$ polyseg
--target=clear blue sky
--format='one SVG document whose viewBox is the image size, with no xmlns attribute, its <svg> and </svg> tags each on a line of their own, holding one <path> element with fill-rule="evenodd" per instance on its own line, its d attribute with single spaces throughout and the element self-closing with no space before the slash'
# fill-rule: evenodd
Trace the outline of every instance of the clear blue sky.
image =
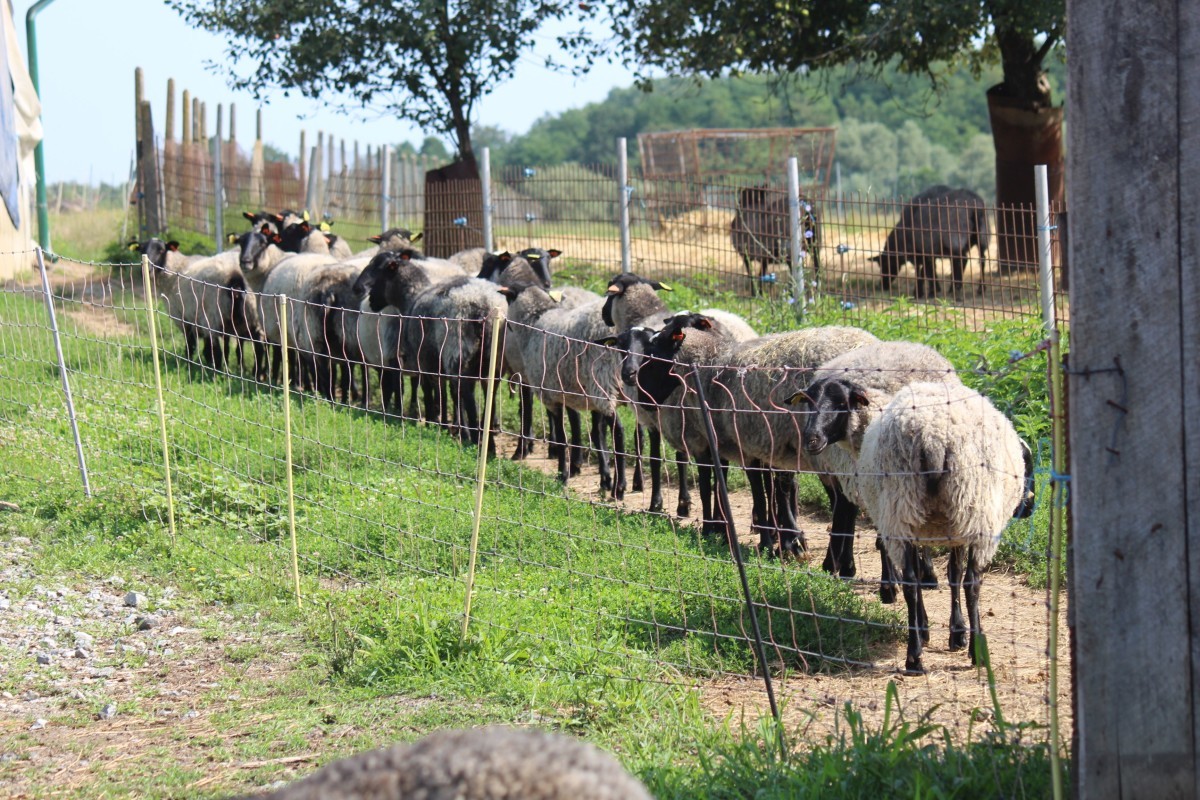
<svg viewBox="0 0 1200 800">
<path fill-rule="evenodd" d="M 177 94 L 186 88 L 207 104 L 208 126 L 212 132 L 217 104 L 236 103 L 239 141 L 253 140 L 255 103 L 251 95 L 230 90 L 222 77 L 205 68 L 206 60 L 219 60 L 226 49 L 222 39 L 190 27 L 160 0 L 56 0 L 36 17 L 47 178 L 50 182 L 65 180 L 123 182 L 127 176 L 134 143 L 134 69 L 139 66 L 144 69 L 147 98 L 152 102 L 156 130 L 161 134 L 164 122 L 167 78 L 175 78 Z M 630 85 L 633 77 L 623 68 L 603 64 L 588 77 L 577 79 L 545 69 L 545 55 L 556 52 L 552 29 L 545 30 L 518 67 L 515 77 L 482 102 L 476 122 L 523 133 L 538 117 L 603 99 L 613 87 Z M 320 129 L 349 144 L 357 139 L 362 146 L 398 143 L 407 140 L 419 144 L 426 134 L 408 123 L 382 118 L 366 120 L 340 116 L 304 98 L 276 98 L 264 107 L 264 140 L 292 154 L 298 152 L 300 129 L 307 130 L 310 147 Z M 25 15 L 34 0 L 13 0 L 14 17 L 25 60 Z"/>
</svg>

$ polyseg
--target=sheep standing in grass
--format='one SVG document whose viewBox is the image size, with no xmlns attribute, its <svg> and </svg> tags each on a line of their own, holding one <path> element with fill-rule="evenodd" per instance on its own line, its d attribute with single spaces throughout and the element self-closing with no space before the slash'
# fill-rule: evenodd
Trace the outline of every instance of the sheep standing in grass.
<svg viewBox="0 0 1200 800">
<path fill-rule="evenodd" d="M 627 773 L 613 757 L 591 745 L 563 735 L 501 727 L 437 731 L 415 743 L 362 753 L 333 763 L 302 780 L 260 798 L 274 800 L 651 800 L 651 796 L 642 784 Z"/>
<path fill-rule="evenodd" d="M 582 460 L 582 450 L 577 427 L 572 431 L 572 443 L 567 444 L 563 417 L 566 410 L 592 414 L 592 444 L 598 455 L 601 492 L 610 492 L 615 499 L 623 498 L 625 490 L 624 430 L 616 412 L 621 393 L 617 356 L 611 349 L 594 343 L 614 334 L 614 329 L 602 318 L 607 298 L 598 298 L 591 302 L 575 306 L 559 305 L 544 312 L 526 333 L 520 357 L 525 378 L 542 400 L 551 418 L 551 434 L 558 461 L 560 479 L 565 481 L 576 472 L 577 456 Z M 611 427 L 615 473 L 610 471 L 606 440 Z M 538 286 L 526 288 L 525 293 L 542 291 Z"/>
<path fill-rule="evenodd" d="M 193 360 L 197 336 L 203 336 L 205 344 L 205 359 L 213 369 L 223 369 L 226 357 L 225 345 L 229 337 L 253 343 L 255 355 L 255 375 L 261 375 L 264 367 L 263 337 L 255 296 L 248 291 L 245 277 L 238 266 L 237 251 L 233 250 L 213 256 L 183 256 L 178 250 L 178 243 L 153 238 L 139 247 L 154 268 L 155 290 L 166 297 L 169 314 L 184 334 L 186 354 L 189 361 Z"/>
<path fill-rule="evenodd" d="M 407 318 L 402 327 L 402 349 L 405 361 L 419 376 L 427 420 L 445 419 L 447 398 L 443 383 L 448 382 L 455 400 L 456 426 L 462 439 L 478 444 L 481 434 L 475 388 L 486 373 L 488 352 L 491 340 L 491 321 L 505 312 L 507 304 L 494 283 L 464 276 L 434 283 L 415 262 L 410 251 L 379 253 L 365 273 L 374 272 L 369 293 L 372 310 L 394 305 Z M 490 439 L 489 450 L 495 445 Z"/>
<path fill-rule="evenodd" d="M 754 294 L 758 293 L 758 283 L 768 280 L 768 266 L 773 263 L 785 263 L 789 260 L 791 241 L 788 200 L 785 190 L 760 185 L 741 188 L 730 230 L 732 247 L 741 257 Z M 819 223 L 811 201 L 801 197 L 799 201 L 804 252 L 816 255 L 820 237 Z M 760 274 L 756 277 L 750 264 L 756 260 L 761 266 Z M 814 271 L 820 268 L 814 257 Z"/>
<path fill-rule="evenodd" d="M 843 354 L 825 363 L 812 373 L 811 380 L 819 387 L 821 378 L 839 378 L 891 396 L 908 384 L 916 382 L 935 382 L 960 383 L 953 365 L 934 349 L 922 344 L 903 341 L 882 341 L 869 344 Z M 860 503 L 855 484 L 856 466 L 848 452 L 841 448 L 829 448 L 806 440 L 803 446 L 828 493 L 833 517 L 830 543 L 823 566 L 830 573 L 848 578 L 857 575 L 853 549 L 855 521 Z M 880 595 L 884 603 L 895 602 L 896 581 L 892 562 L 886 557 L 881 540 L 877 539 L 876 545 L 881 554 L 882 567 Z M 929 586 L 937 586 L 932 566 L 925 555 L 922 559 L 922 580 Z M 791 404 L 810 399 L 800 394 L 790 399 Z M 836 425 L 850 422 L 850 417 L 842 417 L 831 424 Z"/>
<path fill-rule="evenodd" d="M 892 397 L 840 378 L 827 377 L 813 383 L 805 392 L 813 408 L 805 420 L 805 450 L 814 453 L 832 444 L 847 450 L 856 462 L 855 489 L 877 527 L 889 557 L 900 568 L 909 629 L 905 667 L 908 672 L 924 673 L 921 654 L 929 635 L 920 577 L 919 546 L 945 546 L 950 548 L 948 579 L 951 589 L 950 650 L 960 649 L 968 643 L 959 598 L 965 582 L 972 663 L 978 664 L 977 640 L 982 636 L 978 609 L 981 571 L 991 562 L 1008 519 L 1032 514 L 1032 457 L 1007 418 L 980 394 L 956 382 L 911 382 Z"/>
</svg>

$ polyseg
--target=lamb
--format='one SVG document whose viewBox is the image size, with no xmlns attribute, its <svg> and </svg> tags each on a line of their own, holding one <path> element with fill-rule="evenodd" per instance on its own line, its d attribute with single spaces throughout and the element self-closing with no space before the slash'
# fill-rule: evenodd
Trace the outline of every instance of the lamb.
<svg viewBox="0 0 1200 800">
<path fill-rule="evenodd" d="M 785 192 L 765 185 L 741 188 L 730 230 L 732 247 L 742 259 L 751 285 L 752 295 L 757 293 L 757 283 L 768 281 L 768 266 L 773 263 L 786 263 L 790 256 L 791 239 L 788 200 Z M 819 269 L 819 263 L 816 259 L 820 237 L 820 227 L 812 201 L 800 196 L 801 230 L 805 241 L 804 250 L 814 256 L 814 271 Z M 752 259 L 761 263 L 761 273 L 756 281 L 751 265 Z"/>
<path fill-rule="evenodd" d="M 475 800 L 651 800 L 651 795 L 641 783 L 627 773 L 613 757 L 591 745 L 563 735 L 495 726 L 474 730 L 438 730 L 415 743 L 366 752 L 329 764 L 310 776 L 259 798 L 274 800 Z"/>
<path fill-rule="evenodd" d="M 812 373 L 812 381 L 819 384 L 820 378 L 835 378 L 854 381 L 868 388 L 891 395 L 912 382 L 960 382 L 953 365 L 937 351 L 923 344 L 901 341 L 881 341 L 863 346 L 828 361 Z M 819 474 L 829 494 L 833 517 L 830 545 L 823 566 L 830 573 L 848 578 L 856 576 L 853 546 L 855 521 L 860 501 L 854 487 L 855 465 L 843 449 L 834 448 L 811 450 L 806 438 L 805 447 L 813 467 Z M 878 539 L 876 544 L 881 553 L 882 569 L 880 596 L 884 603 L 893 603 L 897 592 L 893 566 L 883 553 L 882 542 Z M 922 580 L 928 585 L 937 586 L 931 563 L 922 558 Z M 793 406 L 802 401 L 810 403 L 805 412 L 820 399 L 799 393 L 788 401 Z"/>
<path fill-rule="evenodd" d="M 979 247 L 981 275 L 984 268 L 990 235 L 984 200 L 968 189 L 953 189 L 944 185 L 934 185 L 914 196 L 902 209 L 899 221 L 889 233 L 882 253 L 868 259 L 881 265 L 883 290 L 888 290 L 903 264 L 912 261 L 917 274 L 916 297 L 933 297 L 939 291 L 935 273 L 935 259 L 951 258 L 954 297 L 961 297 L 963 274 L 971 246 Z"/>
<path fill-rule="evenodd" d="M 200 256 L 187 257 L 179 253 L 177 242 L 165 242 L 154 237 L 139 248 L 147 256 L 154 268 L 156 288 L 166 297 L 170 316 L 184 333 L 186 353 L 189 362 L 193 359 L 197 333 L 204 336 L 207 361 L 213 369 L 222 370 L 226 359 L 225 340 L 230 336 L 253 342 L 255 355 L 255 374 L 260 376 L 263 366 L 263 339 L 255 298 L 248 292 L 245 278 L 238 266 L 236 250 L 208 257 Z"/>
<path fill-rule="evenodd" d="M 890 396 L 842 378 L 824 377 L 804 391 L 814 402 L 815 413 L 807 415 L 804 450 L 813 454 L 832 444 L 844 449 L 856 460 L 855 489 L 877 526 L 888 555 L 901 570 L 909 630 L 905 666 L 907 673 L 924 673 L 921 654 L 929 634 L 920 581 L 918 546 L 942 545 L 950 548 L 948 579 L 951 589 L 950 650 L 961 649 L 967 642 L 959 598 L 965 578 L 972 664 L 979 663 L 978 639 L 982 637 L 978 607 L 981 570 L 990 563 L 1009 517 L 1027 517 L 1033 512 L 1032 456 L 1007 418 L 982 395 L 956 382 L 913 382 Z"/>
</svg>

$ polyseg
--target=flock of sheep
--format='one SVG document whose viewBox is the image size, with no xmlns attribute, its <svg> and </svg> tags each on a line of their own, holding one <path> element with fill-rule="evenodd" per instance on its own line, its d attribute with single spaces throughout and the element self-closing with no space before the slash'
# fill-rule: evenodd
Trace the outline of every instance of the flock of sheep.
<svg viewBox="0 0 1200 800">
<path fill-rule="evenodd" d="M 504 367 L 521 392 L 520 430 L 512 458 L 525 458 L 533 449 L 533 397 L 548 411 L 548 449 L 563 481 L 580 472 L 589 454 L 582 442 L 582 414 L 589 414 L 602 491 L 620 500 L 626 491 L 626 442 L 618 407 L 632 404 L 638 422 L 632 490 L 641 491 L 641 431 L 650 437 L 651 512 L 662 512 L 662 442 L 674 450 L 679 474 L 678 514 L 691 513 L 688 461 L 697 461 L 704 532 L 727 533 L 730 514 L 714 491 L 713 468 L 735 463 L 745 468 L 753 497 L 752 526 L 765 553 L 799 554 L 808 547 L 796 521 L 796 472 L 819 475 L 833 508 L 832 533 L 822 567 L 836 576 L 854 577 L 854 524 L 860 507 L 875 521 L 882 566 L 881 600 L 894 603 L 899 584 L 908 607 L 909 634 L 906 670 L 922 673 L 921 651 L 929 636 L 921 588 L 936 583 L 927 548 L 948 547 L 952 606 L 950 649 L 969 645 L 975 663 L 981 571 L 990 561 L 1007 520 L 1032 511 L 1032 457 L 1007 419 L 984 397 L 962 385 L 949 361 L 926 345 L 883 341 L 857 327 L 829 326 L 758 336 L 743 319 L 718 309 L 673 314 L 661 297 L 671 287 L 629 273 L 615 276 L 602 296 L 578 288 L 552 289 L 552 251 L 533 249 L 514 254 L 469 250 L 444 260 L 426 256 L 414 246 L 420 236 L 397 228 L 371 238 L 376 246 L 354 255 L 342 241 L 285 212 L 245 214 L 253 225 L 230 250 L 212 257 L 184 257 L 174 243 L 153 239 L 140 247 L 154 267 L 154 288 L 184 334 L 190 360 L 202 336 L 206 362 L 218 369 L 225 365 L 229 341 L 253 346 L 255 377 L 278 382 L 284 357 L 296 367 L 289 372 L 296 385 L 350 403 L 358 383 L 366 404 L 371 373 L 378 376 L 385 411 L 400 413 L 402 378 L 410 378 L 409 416 L 445 426 L 467 443 L 484 439 L 476 387 L 487 374 L 487 356 L 496 336 Z M 964 623 L 958 596 L 965 585 L 968 621 Z M 289 310 L 286 331 L 279 314 L 283 301 Z M 706 435 L 706 409 L 716 438 Z"/>
</svg>

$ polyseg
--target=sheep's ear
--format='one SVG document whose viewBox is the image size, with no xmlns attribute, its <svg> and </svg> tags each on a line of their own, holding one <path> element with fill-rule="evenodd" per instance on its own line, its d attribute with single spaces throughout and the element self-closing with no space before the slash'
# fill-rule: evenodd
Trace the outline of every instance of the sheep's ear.
<svg viewBox="0 0 1200 800">
<path fill-rule="evenodd" d="M 855 409 L 867 407 L 870 402 L 865 392 L 860 388 L 856 387 L 852 387 L 849 392 L 849 404 L 850 408 Z"/>
<path fill-rule="evenodd" d="M 623 293 L 622 289 L 619 285 L 611 284 L 606 288 L 606 293 L 610 295 L 618 295 Z"/>
<path fill-rule="evenodd" d="M 178 252 L 180 248 L 179 242 L 172 240 L 167 243 L 167 249 L 171 251 Z"/>
<path fill-rule="evenodd" d="M 248 220 L 252 222 L 256 222 L 256 215 L 247 211 L 243 211 L 243 217 Z"/>
<path fill-rule="evenodd" d="M 669 291 L 673 291 L 672 287 L 662 282 L 655 281 L 650 283 L 652 287 L 657 290 Z"/>
<path fill-rule="evenodd" d="M 302 221 L 307 222 L 310 220 L 310 216 L 309 212 L 306 208 L 301 215 Z"/>
<path fill-rule="evenodd" d="M 228 244 L 233 244 L 237 242 L 237 234 L 231 233 L 226 237 Z"/>
<path fill-rule="evenodd" d="M 501 262 L 506 264 L 512 262 L 513 256 L 509 251 L 505 251 L 498 254 L 498 258 Z"/>
<path fill-rule="evenodd" d="M 495 290 L 510 300 L 517 298 L 517 292 L 510 287 L 500 286 Z"/>
<path fill-rule="evenodd" d="M 608 336 L 595 340 L 594 344 L 610 347 L 617 345 L 620 337 L 612 336 Z"/>
<path fill-rule="evenodd" d="M 679 329 L 671 332 L 671 339 L 676 342 L 679 343 L 684 341 L 686 337 L 686 333 L 683 329 Z"/>
<path fill-rule="evenodd" d="M 555 258 L 559 257 L 562 253 L 562 251 L 555 249 L 546 250 L 551 257 L 551 258 Z"/>
<path fill-rule="evenodd" d="M 127 245 L 127 249 L 131 251 L 136 251 L 140 249 L 140 243 L 135 239 L 130 241 Z"/>
<path fill-rule="evenodd" d="M 423 236 L 423 232 L 417 232 L 409 239 L 410 243 L 415 243 L 420 240 L 421 240 Z"/>
<path fill-rule="evenodd" d="M 692 326 L 702 330 L 708 330 L 712 329 L 712 322 L 710 318 L 703 316 L 698 316 Z"/>
<path fill-rule="evenodd" d="M 320 223 L 319 228 L 322 232 L 326 232 L 327 233 L 331 231 L 332 227 L 330 223 L 324 221 Z"/>
<path fill-rule="evenodd" d="M 282 224 L 285 219 L 284 215 L 279 213 L 267 215 L 278 224 Z"/>
<path fill-rule="evenodd" d="M 380 244 L 382 240 L 382 235 L 376 235 L 367 237 L 367 241 L 369 241 L 375 244 Z"/>
<path fill-rule="evenodd" d="M 809 394 L 806 391 L 802 390 L 794 394 L 785 401 L 789 405 L 795 405 L 806 404 L 816 406 Z"/>
<path fill-rule="evenodd" d="M 548 296 L 557 303 L 561 302 L 563 297 L 563 292 L 559 290 L 555 290 L 548 293 Z"/>
<path fill-rule="evenodd" d="M 877 255 L 868 258 L 867 261 L 875 263 L 881 263 L 881 255 Z"/>
</svg>

